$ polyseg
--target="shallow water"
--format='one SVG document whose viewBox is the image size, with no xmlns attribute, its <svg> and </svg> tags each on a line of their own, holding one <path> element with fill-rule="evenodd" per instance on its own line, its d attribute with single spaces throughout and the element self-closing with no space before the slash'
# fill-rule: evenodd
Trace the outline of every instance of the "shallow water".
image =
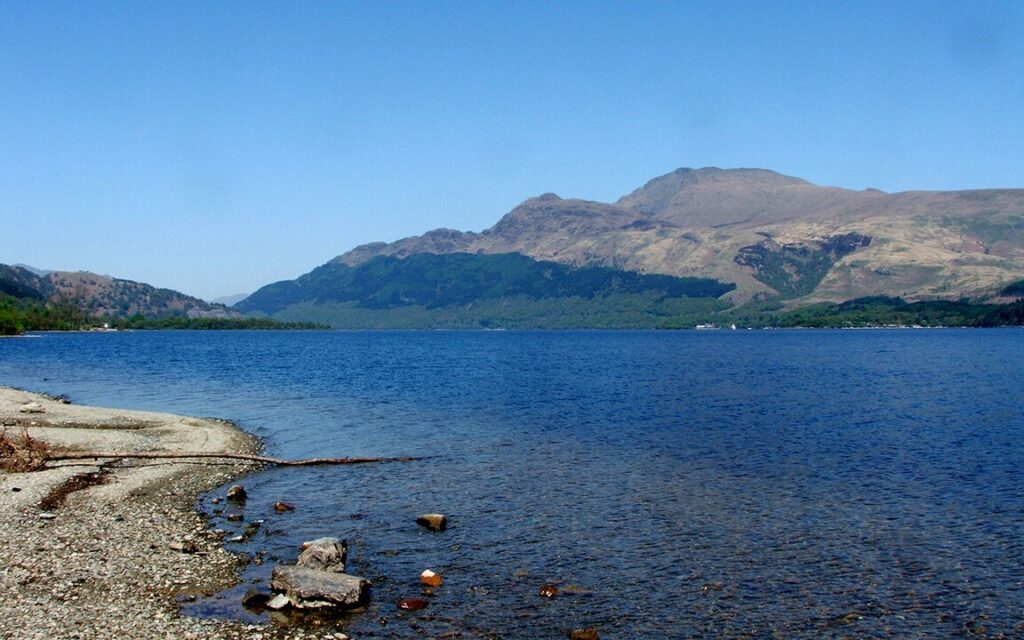
<svg viewBox="0 0 1024 640">
<path fill-rule="evenodd" d="M 230 418 L 266 440 L 269 453 L 292 458 L 320 455 L 425 456 L 416 463 L 369 466 L 272 469 L 247 479 L 246 521 L 266 520 L 257 534 L 234 550 L 266 554 L 266 564 L 246 568 L 246 581 L 264 580 L 275 562 L 293 562 L 300 541 L 330 534 L 349 539 L 351 572 L 374 580 L 373 606 L 336 624 L 355 637 L 435 637 L 450 631 L 466 637 L 552 638 L 589 625 L 614 638 L 755 638 L 1024 637 L 1024 408 L 1020 402 L 1024 330 L 621 332 L 272 332 L 156 332 L 48 335 L 38 340 L 0 340 L 0 383 L 70 396 L 77 402 Z M 188 613 L 264 619 L 237 606 L 241 588 L 186 606 Z M 446 578 L 422 612 L 400 612 L 395 602 L 421 593 L 416 576 L 429 566 Z M 415 516 L 428 510 L 448 513 L 451 527 L 438 535 L 415 526 Z M 536 594 L 542 584 L 559 584 L 563 593 L 550 601 Z M 278 515 L 271 507 L 277 499 L 293 503 L 297 511 Z M 210 523 L 234 533 L 240 527 L 217 516 Z"/>
</svg>

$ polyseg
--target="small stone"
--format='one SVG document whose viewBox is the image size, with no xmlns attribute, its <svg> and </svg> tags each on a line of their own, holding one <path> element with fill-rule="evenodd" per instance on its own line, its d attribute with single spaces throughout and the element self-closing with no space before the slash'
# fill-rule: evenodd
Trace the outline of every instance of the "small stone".
<svg viewBox="0 0 1024 640">
<path fill-rule="evenodd" d="M 402 610 L 413 611 L 422 610 L 428 606 L 428 602 L 425 600 L 417 598 L 407 598 L 398 602 L 397 607 Z"/>
<path fill-rule="evenodd" d="M 239 543 L 244 541 L 245 539 L 243 535 L 237 535 L 226 539 L 226 542 L 233 543 Z"/>
<path fill-rule="evenodd" d="M 416 520 L 417 524 L 432 531 L 442 531 L 446 529 L 447 525 L 447 520 L 446 515 L 434 513 L 420 515 Z"/>
<path fill-rule="evenodd" d="M 242 485 L 233 485 L 228 490 L 226 495 L 228 499 L 237 502 L 245 502 L 247 498 L 247 494 L 246 491 Z"/>
<path fill-rule="evenodd" d="M 57 518 L 57 515 L 53 513 L 49 512 L 41 512 L 38 517 L 44 520 L 52 520 Z"/>
<path fill-rule="evenodd" d="M 20 487 L 12 486 L 11 489 L 12 492 L 19 492 L 23 490 Z"/>
<path fill-rule="evenodd" d="M 290 606 L 291 602 L 287 596 L 283 594 L 276 594 L 274 597 L 269 599 L 266 604 L 266 607 L 273 610 L 280 610 Z"/>
<path fill-rule="evenodd" d="M 215 504 L 220 504 L 222 500 L 218 497 L 215 497 L 211 499 L 211 503 L 217 505 Z"/>
<path fill-rule="evenodd" d="M 553 585 L 543 585 L 539 590 L 539 596 L 547 598 L 552 598 L 556 597 L 560 593 L 557 587 Z"/>
<path fill-rule="evenodd" d="M 422 571 L 419 578 L 422 585 L 423 584 L 432 587 L 440 587 L 444 581 L 440 575 L 429 569 Z"/>
<path fill-rule="evenodd" d="M 227 521 L 238 522 L 243 520 L 243 516 L 240 514 L 228 514 L 226 517 Z"/>
<path fill-rule="evenodd" d="M 599 635 L 596 628 L 591 627 L 589 628 L 584 628 L 573 630 L 569 635 L 570 640 L 599 640 Z"/>
<path fill-rule="evenodd" d="M 279 501 L 274 504 L 275 511 L 280 512 L 287 512 L 294 511 L 295 507 L 287 502 Z"/>
<path fill-rule="evenodd" d="M 40 403 L 36 402 L 30 402 L 23 405 L 19 408 L 19 412 L 27 414 L 38 414 L 45 413 L 45 409 Z"/>
<path fill-rule="evenodd" d="M 168 544 L 168 549 L 181 553 L 195 553 L 199 550 L 195 542 L 188 540 L 183 541 L 176 541 Z"/>
</svg>

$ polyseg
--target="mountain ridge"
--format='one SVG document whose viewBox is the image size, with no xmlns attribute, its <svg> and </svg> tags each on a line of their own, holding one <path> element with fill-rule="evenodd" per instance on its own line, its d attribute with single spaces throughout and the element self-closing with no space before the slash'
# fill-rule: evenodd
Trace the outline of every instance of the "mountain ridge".
<svg viewBox="0 0 1024 640">
<path fill-rule="evenodd" d="M 149 317 L 179 316 L 189 318 L 241 318 L 241 314 L 222 305 L 208 303 L 202 300 L 171 289 L 159 288 L 143 283 L 81 271 L 48 271 L 43 275 L 18 265 L 0 264 L 0 292 L 16 298 L 24 298 L 46 303 L 71 304 L 88 316 L 116 318 L 125 318 L 137 315 Z"/>
<path fill-rule="evenodd" d="M 898 296 L 908 300 L 984 298 L 1024 276 L 1024 189 L 983 189 L 956 191 L 907 191 L 888 193 L 875 189 L 855 190 L 825 186 L 765 169 L 682 168 L 651 180 L 612 203 L 560 197 L 551 192 L 525 200 L 479 234 L 442 228 L 392 242 L 361 245 L 332 259 L 352 267 L 382 254 L 402 258 L 419 253 L 515 253 L 575 266 L 600 265 L 644 273 L 713 278 L 738 285 L 731 298 L 736 304 L 759 298 L 782 297 L 799 304 L 826 301 L 837 302 L 872 295 Z M 848 252 L 830 257 L 830 247 L 851 234 L 869 239 Z M 800 267 L 800 262 L 814 262 L 817 281 L 809 288 Z M 763 255 L 763 264 L 750 258 Z"/>
</svg>

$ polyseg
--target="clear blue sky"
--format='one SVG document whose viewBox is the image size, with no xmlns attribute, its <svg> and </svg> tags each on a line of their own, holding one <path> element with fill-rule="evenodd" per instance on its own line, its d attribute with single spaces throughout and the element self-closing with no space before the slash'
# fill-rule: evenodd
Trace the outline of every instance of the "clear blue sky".
<svg viewBox="0 0 1024 640">
<path fill-rule="evenodd" d="M 251 290 L 270 281 L 292 278 L 363 242 L 395 239 L 441 226 L 481 231 L 522 200 L 545 191 L 607 202 L 678 166 L 763 167 L 823 184 L 884 190 L 1024 187 L 1024 2 L 519 2 L 163 2 L 49 2 L 0 0 L 0 262 L 102 272 L 209 297 Z"/>
</svg>

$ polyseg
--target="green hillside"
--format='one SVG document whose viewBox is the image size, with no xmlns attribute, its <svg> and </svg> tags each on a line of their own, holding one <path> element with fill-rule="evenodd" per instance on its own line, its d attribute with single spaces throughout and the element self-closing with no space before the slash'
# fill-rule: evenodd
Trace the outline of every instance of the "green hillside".
<svg viewBox="0 0 1024 640">
<path fill-rule="evenodd" d="M 282 320 L 320 322 L 343 328 L 476 328 L 661 327 L 682 326 L 727 307 L 718 298 L 735 287 L 711 279 L 639 274 L 605 267 L 575 267 L 533 259 L 519 254 L 421 254 L 402 258 L 380 256 L 354 267 L 332 261 L 297 279 L 267 285 L 234 307 L 248 314 L 264 314 Z"/>
</svg>

